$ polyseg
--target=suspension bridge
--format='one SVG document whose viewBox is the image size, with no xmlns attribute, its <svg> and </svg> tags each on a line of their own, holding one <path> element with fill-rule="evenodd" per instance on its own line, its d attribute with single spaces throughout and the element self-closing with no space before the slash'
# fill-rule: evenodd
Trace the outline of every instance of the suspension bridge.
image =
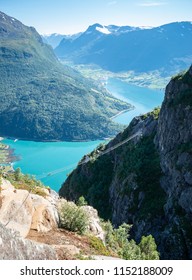
<svg viewBox="0 0 192 280">
<path fill-rule="evenodd" d="M 58 174 L 76 167 L 77 166 L 83 165 L 87 163 L 92 159 L 87 155 L 86 157 L 85 155 L 85 159 L 84 159 L 77 164 L 78 163 L 74 163 L 70 165 L 64 167 L 47 173 L 44 173 L 38 176 L 36 176 L 38 180 L 44 179 L 44 178 L 56 175 L 57 174 Z M 103 151 L 97 151 L 98 153 L 97 157 L 99 157 L 111 152 L 112 151 L 118 148 L 138 136 L 142 137 L 142 130 L 139 130 L 139 131 L 121 142 Z"/>
</svg>

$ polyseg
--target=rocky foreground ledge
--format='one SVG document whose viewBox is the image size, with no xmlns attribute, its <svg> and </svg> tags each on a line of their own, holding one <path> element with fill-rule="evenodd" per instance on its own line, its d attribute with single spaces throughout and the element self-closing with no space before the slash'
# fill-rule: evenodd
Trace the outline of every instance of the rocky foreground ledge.
<svg viewBox="0 0 192 280">
<path fill-rule="evenodd" d="M 3 260 L 52 260 L 57 259 L 57 255 L 55 250 L 50 246 L 43 244 L 39 244 L 23 238 L 19 235 L 19 233 L 12 229 L 9 229 L 0 223 L 0 259 Z"/>
<path fill-rule="evenodd" d="M 0 259 L 5 260 L 45 260 L 68 259 L 75 259 L 80 255 L 85 255 L 86 257 L 97 254 L 89 247 L 89 236 L 81 236 L 75 233 L 64 230 L 59 228 L 59 222 L 58 205 L 60 201 L 58 194 L 51 190 L 43 189 L 44 193 L 44 197 L 31 193 L 26 190 L 16 189 L 9 181 L 3 178 L 1 180 L 0 203 Z M 99 218 L 96 210 L 89 206 L 82 206 L 89 217 L 89 222 L 87 231 L 89 235 L 97 237 L 104 241 L 104 233 L 101 227 Z"/>
</svg>

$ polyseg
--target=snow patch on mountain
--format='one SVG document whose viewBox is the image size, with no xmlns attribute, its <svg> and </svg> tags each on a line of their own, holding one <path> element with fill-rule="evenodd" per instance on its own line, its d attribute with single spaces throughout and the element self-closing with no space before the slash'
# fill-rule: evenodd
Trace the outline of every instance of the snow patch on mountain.
<svg viewBox="0 0 192 280">
<path fill-rule="evenodd" d="M 151 26 L 139 26 L 139 29 L 153 29 L 155 27 Z"/>
<path fill-rule="evenodd" d="M 99 27 L 97 25 L 96 30 L 104 34 L 111 34 L 111 33 L 105 26 Z"/>
</svg>

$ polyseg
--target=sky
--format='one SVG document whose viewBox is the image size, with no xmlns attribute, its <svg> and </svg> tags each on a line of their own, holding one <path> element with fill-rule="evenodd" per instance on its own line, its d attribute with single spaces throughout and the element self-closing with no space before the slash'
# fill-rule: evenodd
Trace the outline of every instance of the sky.
<svg viewBox="0 0 192 280">
<path fill-rule="evenodd" d="M 49 34 L 53 33 L 68 34 L 72 34 L 84 31 L 91 25 L 95 23 L 99 23 L 103 25 L 108 25 L 112 24 L 122 26 L 122 25 L 139 26 L 157 26 L 176 21 L 192 21 L 192 0 L 112 0 L 0 0 L 0 11 L 1 11 L 19 20 L 26 25 L 35 27 L 40 34 Z"/>
</svg>

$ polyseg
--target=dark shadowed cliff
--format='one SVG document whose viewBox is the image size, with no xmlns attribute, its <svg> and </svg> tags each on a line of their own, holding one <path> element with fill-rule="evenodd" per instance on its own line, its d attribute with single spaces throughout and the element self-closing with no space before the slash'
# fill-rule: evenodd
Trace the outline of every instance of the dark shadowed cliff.
<svg viewBox="0 0 192 280">
<path fill-rule="evenodd" d="M 60 195 L 75 200 L 83 194 L 90 204 L 97 208 L 101 216 L 106 219 L 111 219 L 114 225 L 118 225 L 124 222 L 133 224 L 132 233 L 132 237 L 139 241 L 142 235 L 152 234 L 155 238 L 161 255 L 161 259 L 192 259 L 192 239 L 191 235 L 192 227 L 192 207 L 192 124 L 192 67 L 190 70 L 175 77 L 171 80 L 166 89 L 165 99 L 162 106 L 161 110 L 156 109 L 151 113 L 135 118 L 124 132 L 117 135 L 115 139 L 108 143 L 107 146 L 103 146 L 89 155 L 91 159 L 88 163 L 80 165 L 68 178 L 60 190 Z M 139 135 L 130 141 L 109 153 L 98 156 L 100 148 L 100 154 L 107 149 L 124 140 L 138 131 L 142 131 L 142 136 Z"/>
</svg>

